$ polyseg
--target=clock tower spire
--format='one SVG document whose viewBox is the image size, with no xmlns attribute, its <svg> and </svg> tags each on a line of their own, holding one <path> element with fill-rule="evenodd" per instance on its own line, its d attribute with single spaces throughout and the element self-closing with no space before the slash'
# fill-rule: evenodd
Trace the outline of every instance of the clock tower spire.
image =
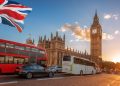
<svg viewBox="0 0 120 86">
<path fill-rule="evenodd" d="M 93 23 L 99 24 L 99 18 L 97 14 L 97 10 L 96 9 L 94 19 Z"/>
<path fill-rule="evenodd" d="M 95 13 L 94 19 L 93 17 L 93 22 L 90 29 L 90 37 L 91 41 L 90 42 L 91 48 L 90 52 L 91 50 L 91 54 L 92 58 L 97 59 L 101 58 L 102 56 L 102 28 L 99 22 L 99 18 L 97 14 L 97 10 Z"/>
</svg>

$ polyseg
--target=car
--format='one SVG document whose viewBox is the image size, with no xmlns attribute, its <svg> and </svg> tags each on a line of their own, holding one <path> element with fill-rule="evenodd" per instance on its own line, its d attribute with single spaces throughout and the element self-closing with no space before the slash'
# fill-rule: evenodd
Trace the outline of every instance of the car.
<svg viewBox="0 0 120 86">
<path fill-rule="evenodd" d="M 62 67 L 58 66 L 51 66 L 47 68 L 53 72 L 62 72 Z"/>
<path fill-rule="evenodd" d="M 28 64 L 30 65 L 25 65 L 20 68 L 19 67 L 18 75 L 20 76 L 27 77 L 25 78 L 30 79 L 34 77 L 35 76 L 39 76 L 37 75 L 42 76 L 47 76 L 51 78 L 54 76 L 54 72 L 53 72 L 42 66 L 35 64 Z"/>
</svg>

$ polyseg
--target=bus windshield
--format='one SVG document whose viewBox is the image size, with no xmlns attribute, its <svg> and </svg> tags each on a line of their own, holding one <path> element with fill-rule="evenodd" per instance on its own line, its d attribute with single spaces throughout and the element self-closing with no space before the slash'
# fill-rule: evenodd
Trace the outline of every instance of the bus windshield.
<svg viewBox="0 0 120 86">
<path fill-rule="evenodd" d="M 71 61 L 71 57 L 69 56 L 64 56 L 63 59 L 63 61 Z"/>
</svg>

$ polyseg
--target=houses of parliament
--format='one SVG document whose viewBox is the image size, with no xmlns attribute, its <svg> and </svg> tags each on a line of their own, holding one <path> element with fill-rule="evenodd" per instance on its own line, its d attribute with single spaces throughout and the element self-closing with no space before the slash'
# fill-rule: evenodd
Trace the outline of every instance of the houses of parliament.
<svg viewBox="0 0 120 86">
<path fill-rule="evenodd" d="M 61 66 L 62 64 L 62 57 L 65 55 L 71 55 L 80 57 L 85 58 L 91 60 L 95 62 L 99 65 L 101 64 L 102 60 L 102 28 L 99 22 L 99 18 L 97 14 L 97 13 L 96 11 L 94 18 L 93 17 L 93 22 L 90 29 L 90 53 L 89 55 L 86 51 L 84 52 L 83 52 L 69 48 L 67 47 L 66 49 L 65 41 L 66 39 L 65 34 L 63 37 L 59 36 L 58 32 L 57 31 L 55 35 L 52 34 L 54 33 L 51 33 L 51 37 L 48 39 L 46 39 L 46 36 L 42 37 L 39 37 L 38 43 L 37 45 L 38 47 L 42 47 L 46 49 L 48 56 L 48 63 L 47 61 L 48 66 L 54 65 L 58 65 Z M 27 39 L 26 42 L 28 44 L 33 44 L 33 41 L 31 39 Z"/>
</svg>

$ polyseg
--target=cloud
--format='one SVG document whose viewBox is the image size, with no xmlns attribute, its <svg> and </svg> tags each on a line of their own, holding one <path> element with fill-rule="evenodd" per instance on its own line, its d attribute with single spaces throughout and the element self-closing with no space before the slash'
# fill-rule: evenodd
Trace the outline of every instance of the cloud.
<svg viewBox="0 0 120 86">
<path fill-rule="evenodd" d="M 118 31 L 117 29 L 114 33 L 116 35 L 120 33 L 119 29 Z"/>
<path fill-rule="evenodd" d="M 90 30 L 85 28 L 81 28 L 78 24 L 79 23 L 75 24 L 77 23 L 73 24 L 66 24 L 62 26 L 61 31 L 63 32 L 67 31 L 71 31 L 73 33 L 71 35 L 75 37 L 77 39 L 74 41 L 84 40 L 89 41 L 90 37 Z M 85 27 L 87 27 L 86 25 Z M 73 42 L 72 40 L 71 42 Z"/>
<path fill-rule="evenodd" d="M 120 15 L 115 15 L 114 13 L 113 18 L 116 20 L 118 20 L 118 16 Z"/>
<path fill-rule="evenodd" d="M 110 40 L 114 39 L 114 36 L 110 34 L 104 33 L 102 33 L 102 39 L 105 40 Z"/>
<path fill-rule="evenodd" d="M 105 14 L 104 17 L 104 19 L 108 20 L 111 19 L 118 20 L 119 16 L 120 15 L 114 14 Z"/>
<path fill-rule="evenodd" d="M 110 19 L 111 17 L 111 15 L 109 14 L 105 14 L 104 17 L 104 19 Z"/>
<path fill-rule="evenodd" d="M 62 28 L 57 31 L 65 32 L 67 30 L 63 28 Z"/>
<path fill-rule="evenodd" d="M 80 25 L 76 24 L 67 24 L 69 23 L 65 24 L 62 26 L 60 31 L 63 32 L 71 32 L 71 35 L 75 37 L 75 40 L 69 40 L 71 41 L 69 42 L 73 42 L 76 41 L 74 42 L 85 41 L 90 41 L 90 28 L 86 26 L 83 27 L 85 28 L 81 28 Z M 114 39 L 114 36 L 110 34 L 106 33 L 102 33 L 102 39 L 105 40 L 110 40 Z M 118 34 L 119 32 L 120 31 L 115 31 L 114 34 Z"/>
<path fill-rule="evenodd" d="M 75 40 L 70 40 L 70 42 L 73 42 Z"/>
<path fill-rule="evenodd" d="M 77 21 L 74 23 L 78 25 L 80 23 Z"/>
</svg>

